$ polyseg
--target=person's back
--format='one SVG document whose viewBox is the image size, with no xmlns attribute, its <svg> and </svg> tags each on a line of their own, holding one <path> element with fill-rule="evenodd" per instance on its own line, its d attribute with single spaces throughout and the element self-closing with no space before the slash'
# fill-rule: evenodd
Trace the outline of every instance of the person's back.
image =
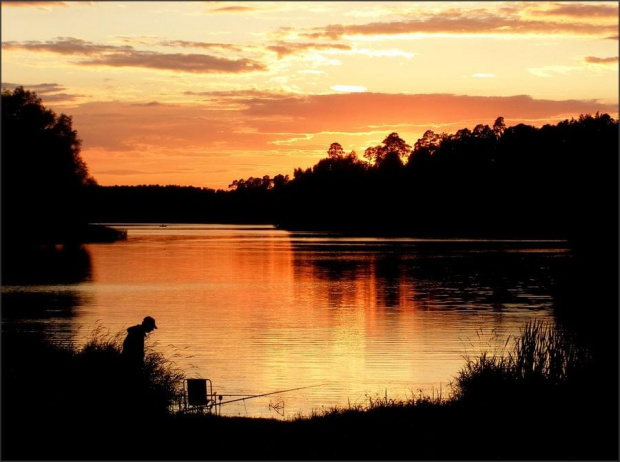
<svg viewBox="0 0 620 462">
<path fill-rule="evenodd" d="M 132 363 L 139 363 L 144 361 L 144 341 L 146 333 L 141 325 L 135 325 L 127 329 L 128 334 L 123 343 L 122 356 Z"/>
<path fill-rule="evenodd" d="M 144 349 L 144 341 L 147 334 L 157 327 L 153 318 L 149 316 L 146 316 L 141 324 L 130 327 L 127 330 L 128 334 L 123 343 L 122 355 L 129 363 L 139 365 L 144 364 L 144 358 L 145 354 Z"/>
</svg>

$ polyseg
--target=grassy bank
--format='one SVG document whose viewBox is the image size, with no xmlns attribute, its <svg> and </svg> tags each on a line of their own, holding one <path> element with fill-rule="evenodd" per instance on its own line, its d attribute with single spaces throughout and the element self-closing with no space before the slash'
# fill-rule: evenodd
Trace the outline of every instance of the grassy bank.
<svg viewBox="0 0 620 462">
<path fill-rule="evenodd" d="M 617 459 L 618 425 L 614 401 L 598 393 L 605 388 L 587 350 L 578 348 L 561 333 L 541 324 L 528 324 L 520 337 L 506 341 L 506 350 L 500 353 L 483 352 L 466 360 L 453 382 L 453 398 L 447 400 L 425 396 L 396 401 L 387 397 L 370 399 L 365 405 L 338 407 L 289 421 L 176 414 L 168 411 L 177 398 L 183 374 L 157 352 L 149 352 L 144 370 L 139 375 L 127 375 L 120 362 L 120 338 L 95 334 L 93 340 L 80 349 L 72 345 L 55 345 L 23 335 L 3 335 L 3 364 L 2 459 L 16 459 L 114 459 L 180 460 L 185 459 L 575 459 Z"/>
</svg>

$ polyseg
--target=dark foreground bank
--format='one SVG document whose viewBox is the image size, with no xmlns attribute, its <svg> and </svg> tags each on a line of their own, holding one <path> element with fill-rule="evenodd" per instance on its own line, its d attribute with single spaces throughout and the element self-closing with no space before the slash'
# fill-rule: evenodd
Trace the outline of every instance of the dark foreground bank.
<svg viewBox="0 0 620 462">
<path fill-rule="evenodd" d="M 273 459 L 277 460 L 322 459 L 395 459 L 422 460 L 435 459 L 602 460 L 617 460 L 617 427 L 605 421 L 605 403 L 589 404 L 578 402 L 536 410 L 505 407 L 474 409 L 455 405 L 423 408 L 382 409 L 290 422 L 260 419 L 186 416 L 174 416 L 146 421 L 128 412 L 119 414 L 116 422 L 98 422 L 96 416 L 89 422 L 70 422 L 58 416 L 23 416 L 29 423 L 5 427 L 2 459 L 41 460 L 188 460 Z"/>
<path fill-rule="evenodd" d="M 583 362 L 572 347 L 563 346 L 562 337 L 540 325 L 529 325 L 508 357 L 486 355 L 468 360 L 457 378 L 456 398 L 448 402 L 426 399 L 406 402 L 378 401 L 364 408 L 334 409 L 316 416 L 287 421 L 170 413 L 170 404 L 179 398 L 177 385 L 184 376 L 162 356 L 151 351 L 140 374 L 127 371 L 120 362 L 119 338 L 106 339 L 98 338 L 81 348 L 55 345 L 23 333 L 2 331 L 2 460 L 151 460 L 328 459 L 487 460 L 491 459 L 548 460 L 618 460 L 618 414 L 616 390 L 610 387 L 617 367 L 605 368 L 595 360 Z"/>
</svg>

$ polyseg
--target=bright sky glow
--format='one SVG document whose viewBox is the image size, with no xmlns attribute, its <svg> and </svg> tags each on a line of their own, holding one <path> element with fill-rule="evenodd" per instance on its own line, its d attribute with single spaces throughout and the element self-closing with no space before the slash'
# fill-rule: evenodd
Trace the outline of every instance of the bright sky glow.
<svg viewBox="0 0 620 462">
<path fill-rule="evenodd" d="M 587 113 L 606 112 L 618 118 L 618 2 L 184 2 L 2 2 L 2 87 L 21 85 L 37 92 L 47 107 L 73 116 L 74 125 L 83 141 L 82 155 L 99 184 L 173 184 L 226 188 L 235 178 L 292 173 L 294 168 L 314 166 L 334 141 L 361 155 L 366 147 L 378 145 L 393 130 L 411 145 L 428 129 L 451 132 L 504 117 L 507 126 L 523 122 L 538 126 Z"/>
</svg>

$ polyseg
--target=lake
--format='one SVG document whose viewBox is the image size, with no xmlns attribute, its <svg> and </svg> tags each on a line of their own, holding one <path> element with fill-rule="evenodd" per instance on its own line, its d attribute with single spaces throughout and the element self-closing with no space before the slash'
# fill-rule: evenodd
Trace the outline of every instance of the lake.
<svg viewBox="0 0 620 462">
<path fill-rule="evenodd" d="M 222 415 L 286 418 L 336 406 L 367 403 L 368 397 L 406 398 L 422 393 L 449 396 L 449 383 L 465 363 L 465 355 L 475 355 L 483 350 L 500 351 L 509 336 L 517 335 L 530 320 L 554 321 L 554 292 L 559 273 L 572 256 L 562 241 L 423 240 L 408 238 L 356 238 L 317 233 L 288 232 L 270 226 L 154 225 L 117 225 L 128 230 L 127 242 L 84 245 L 88 262 L 79 277 L 64 281 L 22 283 L 2 286 L 3 329 L 42 331 L 52 339 L 84 344 L 96 331 L 123 336 L 126 329 L 148 315 L 155 317 L 159 328 L 146 339 L 149 347 L 161 352 L 189 377 L 211 378 L 216 392 L 226 395 L 252 395 L 304 387 L 308 388 L 222 405 Z"/>
</svg>

